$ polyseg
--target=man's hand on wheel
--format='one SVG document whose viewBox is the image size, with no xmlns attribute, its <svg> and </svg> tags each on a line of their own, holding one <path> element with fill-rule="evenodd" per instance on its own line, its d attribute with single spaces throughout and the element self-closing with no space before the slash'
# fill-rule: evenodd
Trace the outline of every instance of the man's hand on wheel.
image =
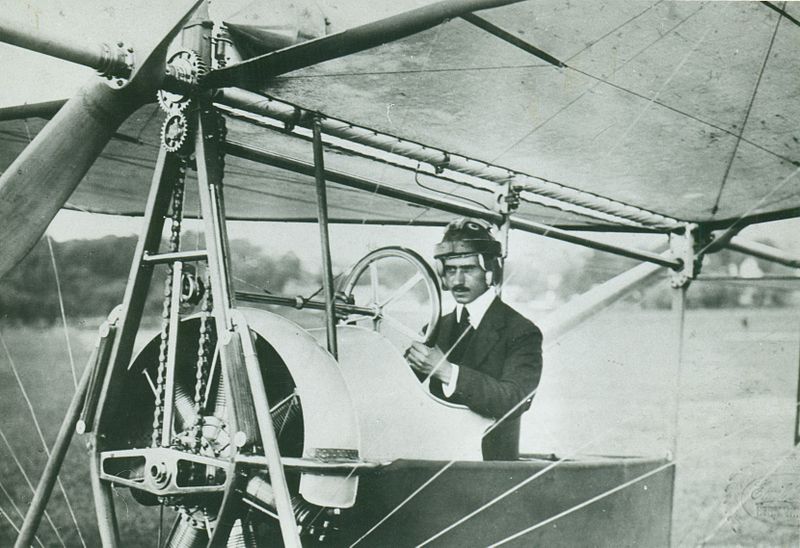
<svg viewBox="0 0 800 548">
<path fill-rule="evenodd" d="M 441 350 L 437 346 L 430 347 L 421 342 L 413 342 L 411 346 L 405 351 L 405 358 L 414 370 L 426 376 L 430 376 L 435 377 L 445 384 L 449 383 L 452 372 L 452 365 L 445 357 Z"/>
</svg>

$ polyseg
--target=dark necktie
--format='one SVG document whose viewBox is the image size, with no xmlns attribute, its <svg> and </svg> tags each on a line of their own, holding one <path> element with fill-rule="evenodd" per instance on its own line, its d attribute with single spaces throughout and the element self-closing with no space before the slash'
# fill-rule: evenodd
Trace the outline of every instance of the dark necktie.
<svg viewBox="0 0 800 548">
<path fill-rule="evenodd" d="M 451 345 L 452 349 L 449 355 L 449 361 L 456 363 L 460 363 L 467 347 L 471 334 L 471 326 L 469 320 L 469 312 L 465 306 L 461 312 L 461 316 L 452 335 Z"/>
<path fill-rule="evenodd" d="M 465 332 L 470 326 L 469 317 L 469 313 L 468 308 L 464 307 L 461 312 L 461 316 L 458 323 L 459 327 L 459 333 Z"/>
</svg>

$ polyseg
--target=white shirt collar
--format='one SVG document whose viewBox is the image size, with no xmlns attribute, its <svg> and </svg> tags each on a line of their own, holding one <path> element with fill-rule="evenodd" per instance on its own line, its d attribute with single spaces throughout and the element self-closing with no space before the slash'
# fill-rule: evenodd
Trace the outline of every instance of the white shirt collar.
<svg viewBox="0 0 800 548">
<path fill-rule="evenodd" d="M 469 321 L 473 329 L 477 329 L 481 321 L 489 307 L 497 296 L 493 288 L 490 288 L 472 302 L 465 305 L 459 304 L 456 305 L 456 321 L 460 320 L 463 308 L 466 307 L 469 313 Z"/>
</svg>

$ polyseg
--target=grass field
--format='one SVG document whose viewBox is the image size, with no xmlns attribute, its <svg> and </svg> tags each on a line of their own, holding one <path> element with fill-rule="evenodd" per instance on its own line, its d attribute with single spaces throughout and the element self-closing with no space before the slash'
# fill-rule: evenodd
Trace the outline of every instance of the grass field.
<svg viewBox="0 0 800 548">
<path fill-rule="evenodd" d="M 795 312 L 782 311 L 689 311 L 686 320 L 682 372 L 678 376 L 674 318 L 668 313 L 612 309 L 547 347 L 545 373 L 532 410 L 524 418 L 522 449 L 560 454 L 662 455 L 675 450 L 677 469 L 673 522 L 674 546 L 797 546 L 800 540 L 800 457 L 792 453 L 800 323 Z M 74 388 L 62 329 L 5 328 L 1 333 L 30 398 L 48 444 L 52 443 Z M 0 409 L 3 432 L 31 480 L 36 483 L 46 457 L 4 351 L 0 347 Z M 98 546 L 84 441 L 76 437 L 61 475 L 88 546 Z M 4 443 L 0 443 L 0 483 L 24 514 L 32 494 Z M 142 526 L 141 510 L 127 495 L 117 506 L 126 528 L 145 527 L 125 545 L 154 545 L 153 525 Z M 83 368 L 96 336 L 92 325 L 79 325 L 69 330 L 78 373 Z M 68 546 L 81 546 L 62 496 L 55 495 L 48 509 Z M 8 521 L 0 516 L 0 546 L 10 545 L 16 535 Z M 3 493 L 0 506 L 17 526 L 23 520 Z M 43 544 L 59 545 L 46 521 L 40 528 Z"/>
</svg>

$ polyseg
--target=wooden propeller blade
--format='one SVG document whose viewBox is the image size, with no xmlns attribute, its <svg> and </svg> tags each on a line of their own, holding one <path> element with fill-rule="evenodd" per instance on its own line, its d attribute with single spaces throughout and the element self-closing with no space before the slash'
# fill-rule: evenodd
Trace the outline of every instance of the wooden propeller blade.
<svg viewBox="0 0 800 548">
<path fill-rule="evenodd" d="M 521 0 L 444 0 L 439 2 L 347 30 L 291 46 L 209 73 L 203 81 L 203 85 L 212 88 L 236 86 L 256 91 L 269 79 L 282 74 L 361 51 L 403 38 L 435 26 L 450 19 L 475 11 L 516 3 Z"/>
<path fill-rule="evenodd" d="M 6 121 L 30 118 L 40 118 L 51 119 L 68 100 L 64 99 L 36 103 L 20 105 L 0 108 L 0 121 Z"/>
<path fill-rule="evenodd" d="M 0 256 L 0 277 L 21 260 L 42 236 L 52 219 L 68 198 L 122 122 L 142 104 L 133 94 L 114 90 L 94 77 L 91 83 L 82 88 L 75 97 L 69 100 L 0 177 L 0 239 L 4 249 Z"/>
</svg>

